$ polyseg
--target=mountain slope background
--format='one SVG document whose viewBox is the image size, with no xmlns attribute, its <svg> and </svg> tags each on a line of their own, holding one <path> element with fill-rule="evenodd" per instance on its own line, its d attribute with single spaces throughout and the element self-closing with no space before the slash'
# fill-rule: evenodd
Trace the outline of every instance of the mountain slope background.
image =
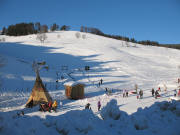
<svg viewBox="0 0 180 135">
<path fill-rule="evenodd" d="M 72 110 L 83 110 L 86 103 L 90 102 L 92 107 L 92 111 L 95 117 L 88 113 L 88 117 L 93 117 L 97 123 L 102 123 L 102 121 L 95 119 L 101 117 L 97 109 L 97 101 L 100 100 L 104 108 L 111 99 L 117 99 L 117 108 L 127 113 L 127 119 L 131 119 L 131 115 L 137 111 L 137 118 L 139 115 L 140 107 L 145 109 L 141 115 L 146 113 L 146 109 L 151 106 L 157 101 L 168 101 L 170 96 L 174 95 L 173 90 L 178 87 L 177 79 L 180 73 L 180 55 L 179 50 L 161 47 L 150 46 L 146 46 L 108 38 L 87 33 L 72 31 L 58 31 L 46 33 L 47 39 L 42 43 L 37 39 L 37 35 L 20 36 L 16 37 L 10 36 L 0 36 L 0 38 L 5 38 L 5 42 L 0 42 L 0 53 L 4 59 L 4 66 L 0 70 L 2 84 L 1 88 L 0 105 L 1 114 L 3 120 L 8 115 L 12 121 L 9 126 L 14 126 L 16 119 L 14 115 L 21 110 L 25 111 L 25 117 L 20 118 L 18 123 L 23 125 L 24 123 L 22 119 L 30 120 L 29 116 L 38 121 L 43 118 L 43 122 L 37 122 L 37 125 L 46 128 L 48 124 L 43 125 L 44 122 L 50 122 L 54 121 L 54 118 L 47 119 L 49 114 L 53 117 L 58 117 L 61 115 L 59 119 L 61 121 L 64 115 L 69 115 L 66 117 L 73 117 Z M 47 70 L 41 68 L 40 75 L 46 87 L 54 99 L 58 100 L 60 106 L 57 113 L 43 113 L 38 111 L 38 107 L 36 107 L 31 110 L 24 109 L 24 106 L 31 92 L 35 79 L 35 74 L 32 68 L 33 61 L 41 62 L 45 61 L 49 68 Z M 70 81 L 77 81 L 82 82 L 86 85 L 85 90 L 85 98 L 81 100 L 68 100 L 64 95 L 64 83 L 69 82 Z M 51 126 L 46 133 L 53 132 L 63 134 L 66 126 L 55 122 L 57 127 Z M 130 92 L 134 91 L 135 84 L 144 91 L 144 99 L 137 99 L 135 95 Z M 161 98 L 157 99 L 151 96 L 151 88 L 157 89 L 161 86 Z M 155 131 L 145 127 L 146 131 L 141 133 L 157 134 L 164 133 L 164 131 Z M 122 90 L 129 90 L 129 98 L 122 98 Z M 73 112 L 78 116 L 82 116 L 81 122 L 83 122 L 86 112 L 77 112 Z M 38 134 L 40 131 L 34 127 L 31 128 L 25 127 L 34 134 Z M 107 123 L 111 125 L 117 125 L 113 128 L 118 129 L 118 123 L 110 120 Z M 26 130 L 21 129 L 21 133 L 18 129 L 13 131 L 15 134 L 20 134 L 26 133 Z M 133 125 L 133 129 L 129 131 L 123 127 L 123 131 L 133 134 L 136 129 Z M 105 88 L 109 88 L 112 92 L 110 96 L 105 94 Z M 173 131 L 177 126 L 173 125 L 168 133 L 180 133 Z M 179 121 L 179 116 L 173 113 L 171 116 L 177 120 L 175 123 Z M 103 79 L 103 83 L 99 88 L 98 86 L 100 79 Z M 90 70 L 86 71 L 84 66 L 89 66 Z M 156 109 L 152 109 L 149 114 L 154 113 Z M 72 134 L 79 134 L 77 131 L 69 133 Z M 80 134 L 86 134 L 87 132 L 83 130 Z M 6 131 L 3 127 L 1 132 L 6 133 Z M 88 134 L 98 133 L 97 131 L 93 131 Z M 114 134 L 120 134 L 116 129 Z M 103 124 L 102 127 L 106 128 L 107 124 Z M 151 108 L 156 108 L 157 103 Z M 81 36 L 77 38 L 77 32 Z M 166 85 L 168 91 L 164 91 Z M 168 117 L 169 113 L 163 115 Z M 144 117 L 143 115 L 143 121 L 147 121 Z M 159 111 L 158 116 L 163 112 Z M 87 129 L 91 130 L 87 124 Z M 67 130 L 72 130 L 69 126 Z M 75 118 L 71 121 L 77 121 Z M 57 131 L 53 131 L 56 129 L 61 129 Z M 73 131 L 78 127 L 74 127 Z M 162 124 L 161 122 L 155 124 Z"/>
</svg>

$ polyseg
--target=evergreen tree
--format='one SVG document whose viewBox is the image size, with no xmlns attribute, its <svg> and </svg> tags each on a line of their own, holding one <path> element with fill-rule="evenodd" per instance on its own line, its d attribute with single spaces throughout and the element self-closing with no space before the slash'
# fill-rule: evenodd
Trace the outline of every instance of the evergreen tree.
<svg viewBox="0 0 180 135">
<path fill-rule="evenodd" d="M 67 31 L 70 29 L 70 26 L 63 25 L 60 30 Z"/>
<path fill-rule="evenodd" d="M 40 32 L 41 25 L 40 22 L 36 22 L 35 25 L 36 34 L 38 32 Z"/>
<path fill-rule="evenodd" d="M 6 35 L 7 30 L 4 26 L 2 30 L 2 35 Z"/>
<path fill-rule="evenodd" d="M 59 24 L 58 26 L 55 22 L 51 27 L 51 29 L 50 27 L 51 31 L 54 31 L 59 29 Z"/>
<path fill-rule="evenodd" d="M 48 26 L 46 25 L 42 25 L 40 28 L 40 32 L 43 33 L 49 32 L 48 31 Z"/>
<path fill-rule="evenodd" d="M 85 27 L 81 26 L 80 31 L 83 32 L 84 32 L 84 28 Z"/>
</svg>

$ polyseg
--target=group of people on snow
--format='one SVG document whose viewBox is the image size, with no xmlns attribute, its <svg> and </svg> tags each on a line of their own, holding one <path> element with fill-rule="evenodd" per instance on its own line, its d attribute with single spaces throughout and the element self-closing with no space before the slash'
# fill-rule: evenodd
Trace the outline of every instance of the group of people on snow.
<svg viewBox="0 0 180 135">
<path fill-rule="evenodd" d="M 47 112 L 45 111 L 51 112 L 51 110 L 55 111 L 55 113 L 58 105 L 58 104 L 56 100 L 54 102 L 50 101 L 47 103 L 43 103 L 38 106 L 40 106 L 39 111 L 40 111 Z"/>
<path fill-rule="evenodd" d="M 128 97 L 129 93 L 127 90 L 123 90 L 123 98 L 126 97 Z"/>
<path fill-rule="evenodd" d="M 102 77 L 98 83 L 98 87 L 100 87 L 102 85 L 103 81 Z"/>
<path fill-rule="evenodd" d="M 101 104 L 100 99 L 97 103 L 98 112 L 99 110 L 100 112 L 101 106 Z M 85 105 L 85 109 L 90 109 L 91 111 L 90 103 L 88 103 Z"/>
<path fill-rule="evenodd" d="M 159 86 L 158 90 L 155 91 L 153 87 L 151 91 L 152 92 L 152 96 L 156 98 L 157 100 L 157 97 L 160 97 L 159 91 L 161 91 L 160 87 Z"/>
<path fill-rule="evenodd" d="M 111 95 L 113 91 L 114 90 L 106 87 L 105 89 L 105 93 L 108 95 Z"/>
<path fill-rule="evenodd" d="M 143 91 L 144 90 L 140 89 L 138 98 L 142 99 L 143 97 Z"/>
</svg>

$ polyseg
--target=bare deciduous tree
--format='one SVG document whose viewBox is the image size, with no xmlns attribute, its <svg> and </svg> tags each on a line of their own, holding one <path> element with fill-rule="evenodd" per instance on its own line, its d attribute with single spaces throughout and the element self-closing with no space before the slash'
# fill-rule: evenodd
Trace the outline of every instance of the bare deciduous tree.
<svg viewBox="0 0 180 135">
<path fill-rule="evenodd" d="M 76 38 L 80 38 L 80 36 L 81 36 L 79 32 L 76 32 L 75 34 Z"/>
<path fill-rule="evenodd" d="M 58 33 L 57 38 L 61 38 L 61 34 L 60 36 Z"/>
<path fill-rule="evenodd" d="M 49 67 L 48 64 L 47 66 L 45 61 L 39 62 L 33 61 L 32 66 L 32 68 L 35 72 L 37 76 L 39 75 L 39 71 L 42 69 L 46 69 L 48 72 Z"/>
<path fill-rule="evenodd" d="M 39 39 L 41 43 L 45 43 L 44 42 L 47 38 L 46 34 L 44 33 L 38 33 L 36 38 L 38 41 Z"/>
<path fill-rule="evenodd" d="M 84 33 L 82 36 L 83 39 L 86 39 L 86 35 Z"/>
<path fill-rule="evenodd" d="M 3 39 L 0 39 L 0 42 L 5 42 L 5 38 L 1 38 Z"/>
</svg>

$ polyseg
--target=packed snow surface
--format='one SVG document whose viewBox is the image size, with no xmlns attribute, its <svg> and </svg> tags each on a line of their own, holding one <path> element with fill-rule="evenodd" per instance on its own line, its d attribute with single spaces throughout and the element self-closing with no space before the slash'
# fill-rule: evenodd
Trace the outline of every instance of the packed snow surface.
<svg viewBox="0 0 180 135">
<path fill-rule="evenodd" d="M 175 101 L 171 102 L 169 100 L 174 94 L 173 90 L 178 88 L 179 85 L 177 79 L 180 73 L 180 54 L 179 50 L 161 47 L 147 46 L 103 37 L 86 33 L 81 33 L 79 38 L 76 37 L 76 31 L 57 31 L 46 33 L 48 38 L 42 43 L 36 39 L 37 35 L 20 36 L 16 37 L 11 36 L 0 36 L 0 38 L 5 38 L 5 42 L 0 42 L 0 54 L 4 66 L 0 68 L 1 83 L 0 100 L 0 134 L 15 134 L 19 135 L 30 134 L 48 134 L 79 135 L 83 134 L 96 135 L 108 134 L 119 135 L 123 134 L 136 135 L 144 134 L 149 135 L 158 135 L 162 134 L 167 135 L 179 135 L 180 131 L 177 126 L 180 125 L 180 103 Z M 38 106 L 31 109 L 24 108 L 33 87 L 36 76 L 32 67 L 33 61 L 40 62 L 45 62 L 46 68 L 40 69 L 40 75 L 43 82 L 53 99 L 58 101 L 58 107 L 57 112 L 40 112 Z M 79 82 L 85 84 L 85 99 L 73 100 L 66 99 L 65 94 L 64 85 L 70 82 L 76 83 Z M 159 86 L 161 88 L 160 97 L 156 99 L 151 95 L 151 88 L 157 90 Z M 135 90 L 135 84 L 138 84 L 138 91 L 143 89 L 143 99 L 137 99 L 138 95 L 133 93 Z M 84 110 L 84 106 L 89 102 L 92 110 Z M 97 101 L 101 101 L 101 111 L 97 111 Z M 123 97 L 123 91 L 129 91 L 128 97 Z M 85 66 L 89 66 L 89 70 L 85 70 Z M 21 114 L 22 110 L 25 114 Z"/>
</svg>

